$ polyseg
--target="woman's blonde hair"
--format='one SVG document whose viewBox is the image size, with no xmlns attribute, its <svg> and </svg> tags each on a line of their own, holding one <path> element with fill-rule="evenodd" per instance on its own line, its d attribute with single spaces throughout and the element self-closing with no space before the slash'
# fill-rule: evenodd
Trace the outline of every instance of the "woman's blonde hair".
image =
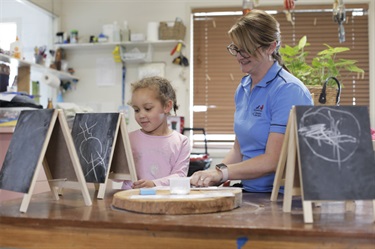
<svg viewBox="0 0 375 249">
<path fill-rule="evenodd" d="M 231 28 L 228 32 L 229 37 L 242 49 L 247 53 L 255 57 L 258 56 L 254 53 L 257 48 L 268 48 L 272 43 L 276 41 L 276 48 L 272 55 L 273 58 L 278 61 L 280 65 L 287 69 L 284 65 L 283 61 L 279 53 L 279 49 L 281 44 L 280 26 L 278 22 L 273 16 L 262 10 L 252 9 L 247 15 L 240 17 L 237 21 Z"/>
<path fill-rule="evenodd" d="M 176 112 L 178 108 L 175 90 L 172 86 L 169 80 L 159 76 L 154 76 L 150 77 L 147 77 L 140 80 L 131 84 L 132 89 L 132 93 L 133 93 L 139 89 L 148 88 L 155 91 L 158 100 L 160 100 L 161 104 L 164 106 L 166 106 L 169 100 L 170 102 L 170 99 L 173 103 L 173 109 L 175 114 L 177 114 Z"/>
</svg>

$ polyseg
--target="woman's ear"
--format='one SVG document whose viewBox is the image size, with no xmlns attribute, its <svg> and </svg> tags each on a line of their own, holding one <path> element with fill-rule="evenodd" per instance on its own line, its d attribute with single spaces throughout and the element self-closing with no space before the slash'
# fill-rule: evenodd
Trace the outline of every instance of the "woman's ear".
<svg viewBox="0 0 375 249">
<path fill-rule="evenodd" d="M 269 47 L 269 51 L 270 55 L 273 54 L 276 49 L 277 42 L 275 41 L 271 43 Z"/>
<path fill-rule="evenodd" d="M 170 114 L 171 110 L 173 106 L 173 102 L 172 100 L 168 100 L 164 107 L 164 113 L 169 114 Z"/>
</svg>

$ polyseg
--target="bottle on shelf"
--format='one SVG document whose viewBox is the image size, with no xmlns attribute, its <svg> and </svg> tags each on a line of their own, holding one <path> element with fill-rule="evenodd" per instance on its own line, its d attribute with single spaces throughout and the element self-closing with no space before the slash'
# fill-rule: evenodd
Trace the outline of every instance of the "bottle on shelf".
<svg viewBox="0 0 375 249">
<path fill-rule="evenodd" d="M 11 56 L 18 59 L 22 59 L 23 57 L 22 53 L 23 51 L 22 44 L 19 40 L 18 36 L 17 36 L 15 41 L 10 44 L 10 46 Z"/>
<path fill-rule="evenodd" d="M 72 30 L 71 29 L 70 36 L 70 43 L 78 43 L 78 30 L 74 30 L 76 29 Z"/>
<path fill-rule="evenodd" d="M 130 41 L 130 30 L 128 24 L 127 20 L 126 22 L 125 20 L 123 24 L 124 25 L 123 29 L 121 31 L 121 40 L 124 42 Z"/>
<path fill-rule="evenodd" d="M 53 105 L 52 98 L 48 98 L 47 109 L 53 109 L 54 108 Z"/>
<path fill-rule="evenodd" d="M 120 42 L 121 40 L 121 35 L 119 26 L 116 20 L 113 24 L 113 42 Z"/>
<path fill-rule="evenodd" d="M 252 1 L 254 0 L 243 0 L 242 8 L 243 14 L 244 15 L 245 15 L 250 12 L 253 8 L 253 3 Z"/>
</svg>

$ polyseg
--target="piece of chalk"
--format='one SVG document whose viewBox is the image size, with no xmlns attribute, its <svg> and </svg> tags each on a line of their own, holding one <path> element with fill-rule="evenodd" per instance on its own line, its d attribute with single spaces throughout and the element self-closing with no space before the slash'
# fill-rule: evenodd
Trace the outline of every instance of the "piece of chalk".
<svg viewBox="0 0 375 249">
<path fill-rule="evenodd" d="M 154 195 L 156 194 L 156 190 L 151 188 L 141 188 L 140 191 L 140 195 Z"/>
</svg>

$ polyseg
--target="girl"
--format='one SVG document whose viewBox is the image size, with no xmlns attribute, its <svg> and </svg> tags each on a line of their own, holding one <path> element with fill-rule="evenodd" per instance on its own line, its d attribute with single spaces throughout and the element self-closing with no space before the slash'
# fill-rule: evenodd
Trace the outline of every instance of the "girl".
<svg viewBox="0 0 375 249">
<path fill-rule="evenodd" d="M 124 181 L 122 189 L 139 188 L 148 188 L 156 186 L 165 186 L 169 185 L 169 178 L 176 177 L 186 177 L 188 171 L 190 156 L 190 145 L 187 137 L 169 128 L 167 122 L 167 118 L 172 108 L 176 114 L 178 107 L 176 101 L 176 95 L 174 90 L 169 81 L 161 77 L 156 76 L 145 78 L 132 84 L 132 96 L 130 105 L 134 108 L 136 122 L 142 127 L 140 129 L 129 133 L 129 136 L 136 168 L 137 174 L 139 180 L 133 183 L 130 181 Z"/>
</svg>

